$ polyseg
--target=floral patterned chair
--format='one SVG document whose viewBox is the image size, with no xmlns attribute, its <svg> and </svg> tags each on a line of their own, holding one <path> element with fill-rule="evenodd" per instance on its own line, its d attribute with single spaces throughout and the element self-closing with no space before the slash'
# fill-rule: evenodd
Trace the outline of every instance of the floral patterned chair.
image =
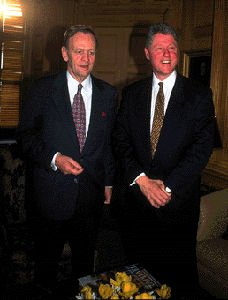
<svg viewBox="0 0 228 300">
<path fill-rule="evenodd" d="M 228 222 L 228 188 L 222 190 L 210 193 L 201 197 L 200 217 L 197 238 L 197 254 L 200 285 L 212 295 L 219 299 L 228 299 L 228 242 L 226 233 Z"/>
</svg>

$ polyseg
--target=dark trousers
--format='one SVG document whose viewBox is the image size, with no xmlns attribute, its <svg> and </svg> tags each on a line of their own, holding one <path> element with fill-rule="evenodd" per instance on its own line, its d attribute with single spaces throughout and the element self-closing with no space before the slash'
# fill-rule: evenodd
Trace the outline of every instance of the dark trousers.
<svg viewBox="0 0 228 300">
<path fill-rule="evenodd" d="M 79 277 L 93 273 L 95 244 L 97 233 L 99 216 L 85 216 L 80 213 L 75 213 L 73 217 L 69 220 L 63 221 L 56 221 L 39 218 L 33 219 L 33 233 L 35 257 L 35 278 L 38 283 L 51 288 L 56 286 L 56 276 L 58 272 L 58 266 L 62 253 L 64 244 L 67 240 L 70 244 L 72 255 L 72 278 L 73 279 L 75 286 Z"/>
<path fill-rule="evenodd" d="M 121 220 L 122 236 L 126 254 L 130 263 L 138 263 L 144 267 L 162 284 L 166 284 L 172 288 L 172 294 L 176 297 L 179 295 L 194 294 L 198 287 L 198 276 L 196 258 L 196 244 L 197 222 L 187 222 L 180 224 L 167 222 L 167 220 L 158 218 L 156 213 L 156 209 L 152 209 L 147 205 L 140 205 L 140 201 L 135 204 L 132 193 L 125 202 L 124 208 L 122 209 Z"/>
</svg>

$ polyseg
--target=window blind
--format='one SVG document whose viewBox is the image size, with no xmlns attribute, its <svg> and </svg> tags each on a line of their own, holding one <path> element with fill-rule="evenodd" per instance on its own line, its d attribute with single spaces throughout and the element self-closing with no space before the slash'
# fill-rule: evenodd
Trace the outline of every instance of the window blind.
<svg viewBox="0 0 228 300">
<path fill-rule="evenodd" d="M 0 128 L 10 128 L 18 126 L 20 105 L 20 89 L 22 77 L 24 38 L 24 30 L 21 0 L 0 0 L 0 12 L 1 16 L 0 23 L 1 59 L 0 88 Z"/>
</svg>

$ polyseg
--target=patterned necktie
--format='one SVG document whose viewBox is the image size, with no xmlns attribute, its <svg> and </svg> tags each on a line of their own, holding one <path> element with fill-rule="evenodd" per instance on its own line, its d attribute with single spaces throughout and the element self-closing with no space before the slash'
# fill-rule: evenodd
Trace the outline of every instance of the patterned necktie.
<svg viewBox="0 0 228 300">
<path fill-rule="evenodd" d="M 156 150 L 157 143 L 160 135 L 160 131 L 163 124 L 164 112 L 164 101 L 163 86 L 163 82 L 159 82 L 158 85 L 160 86 L 159 90 L 157 94 L 156 100 L 155 111 L 153 120 L 153 124 L 151 134 L 150 136 L 151 146 L 152 157 L 154 157 Z"/>
<path fill-rule="evenodd" d="M 86 115 L 85 106 L 83 98 L 81 94 L 82 85 L 80 83 L 78 86 L 78 91 L 76 95 L 74 96 L 72 108 L 72 114 L 75 125 L 76 130 L 79 142 L 80 148 L 80 152 L 81 152 L 84 146 L 86 138 Z"/>
</svg>

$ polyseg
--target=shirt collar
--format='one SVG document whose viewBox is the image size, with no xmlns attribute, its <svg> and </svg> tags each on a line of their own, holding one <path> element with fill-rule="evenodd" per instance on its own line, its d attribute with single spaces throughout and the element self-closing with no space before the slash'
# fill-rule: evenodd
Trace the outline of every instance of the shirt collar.
<svg viewBox="0 0 228 300">
<path fill-rule="evenodd" d="M 173 87 L 176 79 L 177 73 L 175 69 L 170 75 L 168 75 L 170 76 L 163 80 L 163 81 L 158 79 L 155 75 L 155 73 L 153 73 L 153 84 L 152 88 L 157 87 L 159 82 L 161 82 L 162 81 L 165 87 L 166 86 Z"/>
<path fill-rule="evenodd" d="M 80 84 L 82 84 L 84 92 L 89 92 L 92 88 L 92 79 L 90 75 Z M 72 86 L 75 86 L 76 91 L 78 87 L 78 86 L 80 83 L 79 81 L 72 77 L 72 76 L 68 70 L 67 71 L 67 76 L 68 84 Z"/>
</svg>

